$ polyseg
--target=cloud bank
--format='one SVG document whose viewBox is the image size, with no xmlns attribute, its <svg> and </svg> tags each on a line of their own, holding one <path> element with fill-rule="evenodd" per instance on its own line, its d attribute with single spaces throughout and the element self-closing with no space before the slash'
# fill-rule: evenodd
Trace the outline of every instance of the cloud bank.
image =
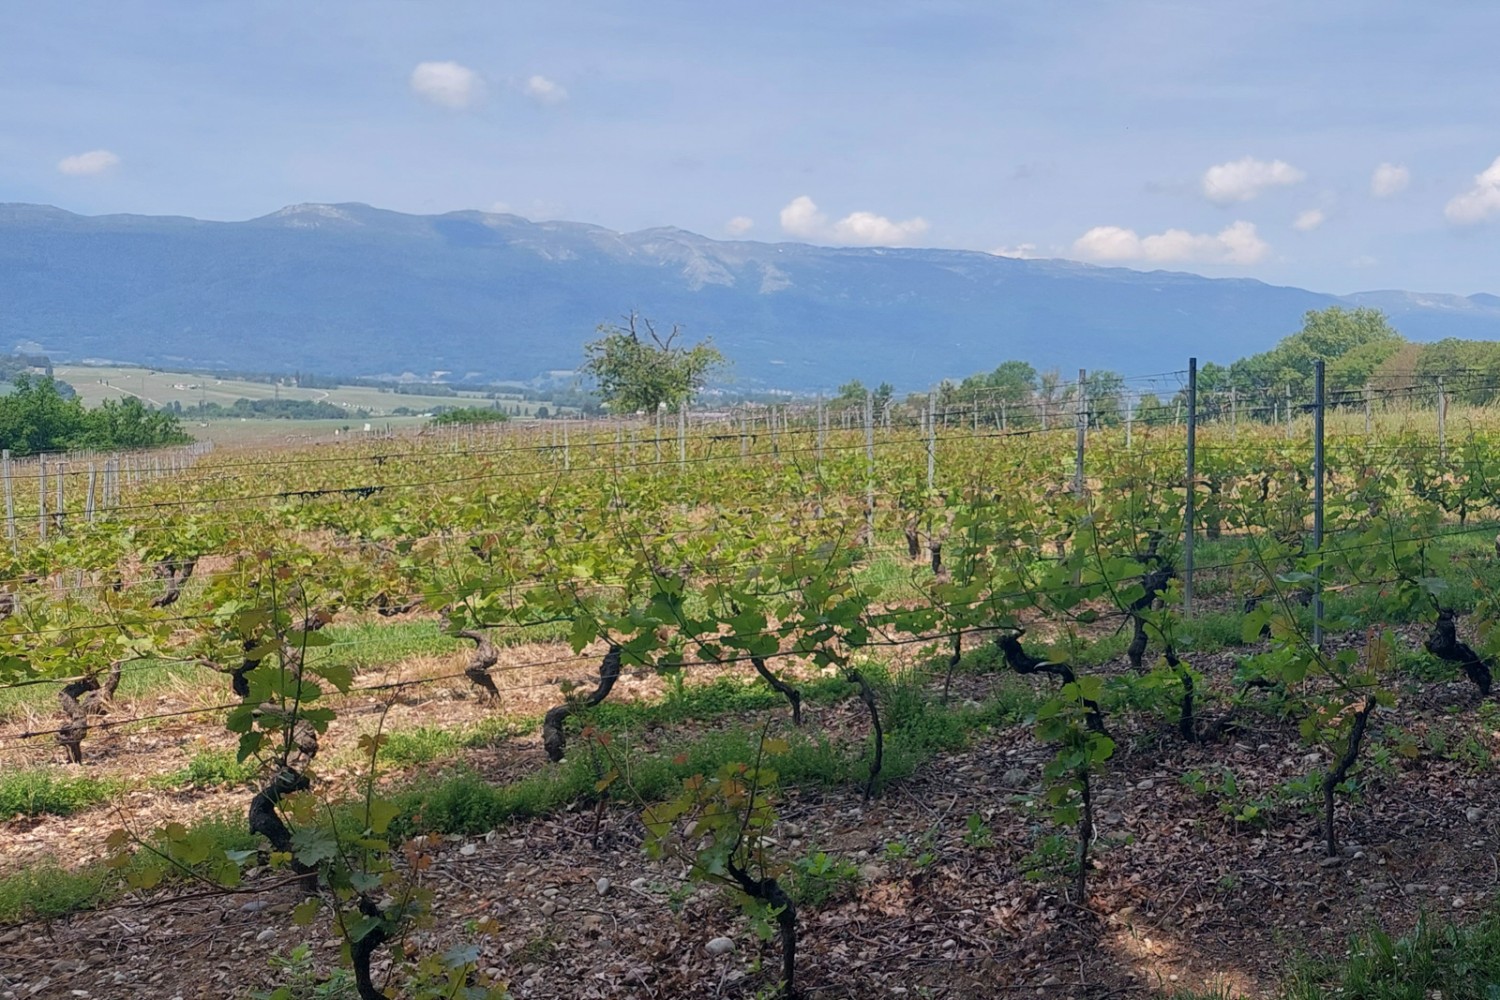
<svg viewBox="0 0 1500 1000">
<path fill-rule="evenodd" d="M 56 166 L 60 173 L 70 176 L 90 176 L 102 174 L 116 167 L 120 162 L 119 156 L 109 150 L 99 149 L 63 158 Z"/>
<path fill-rule="evenodd" d="M 782 230 L 789 235 L 808 240 L 867 246 L 899 246 L 907 244 L 927 231 L 928 223 L 919 216 L 899 222 L 867 211 L 854 212 L 836 221 L 831 221 L 808 196 L 798 196 L 780 211 L 780 223 Z"/>
<path fill-rule="evenodd" d="M 1307 177 L 1304 172 L 1281 160 L 1267 162 L 1248 157 L 1240 160 L 1212 166 L 1203 175 L 1201 185 L 1204 196 L 1214 203 L 1224 205 L 1251 200 L 1272 187 L 1296 185 Z"/>
<path fill-rule="evenodd" d="M 1298 215 L 1293 223 L 1293 228 L 1301 232 L 1309 232 L 1318 228 L 1326 221 L 1326 215 L 1322 210 L 1314 208 L 1303 211 Z"/>
<path fill-rule="evenodd" d="M 1406 167 L 1389 163 L 1381 163 L 1373 172 L 1371 180 L 1371 194 L 1377 198 L 1388 198 L 1400 193 L 1408 187 L 1410 180 L 1410 172 Z"/>
<path fill-rule="evenodd" d="M 531 75 L 522 88 L 524 94 L 538 104 L 547 105 L 557 105 L 566 101 L 569 95 L 566 89 L 559 84 L 541 75 Z"/>
<path fill-rule="evenodd" d="M 413 71 L 410 78 L 410 87 L 415 94 L 432 104 L 452 109 L 460 109 L 470 106 L 478 99 L 482 91 L 482 80 L 474 71 L 456 62 L 448 61 L 420 62 Z"/>
<path fill-rule="evenodd" d="M 1258 236 L 1255 225 L 1245 221 L 1237 221 L 1216 234 L 1196 234 L 1180 229 L 1169 229 L 1162 233 L 1140 237 L 1134 230 L 1112 226 L 1102 226 L 1091 229 L 1073 243 L 1073 252 L 1081 258 L 1105 262 L 1144 261 L 1159 263 L 1209 263 L 1254 264 L 1264 259 L 1270 251 L 1269 245 Z"/>
<path fill-rule="evenodd" d="M 1451 199 L 1445 207 L 1445 216 L 1451 222 L 1462 225 L 1478 224 L 1500 213 L 1500 156 L 1488 168 L 1474 178 L 1474 186 L 1469 190 Z"/>
</svg>

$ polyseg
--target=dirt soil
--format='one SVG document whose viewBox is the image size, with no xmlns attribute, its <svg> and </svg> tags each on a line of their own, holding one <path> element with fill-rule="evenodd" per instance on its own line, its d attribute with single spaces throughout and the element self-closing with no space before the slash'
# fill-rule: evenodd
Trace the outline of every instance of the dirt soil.
<svg viewBox="0 0 1500 1000">
<path fill-rule="evenodd" d="M 1488 905 L 1500 881 L 1500 775 L 1488 763 L 1500 740 L 1481 720 L 1472 688 L 1458 682 L 1429 685 L 1375 722 L 1371 750 L 1396 746 L 1398 725 L 1420 748 L 1415 758 L 1393 753 L 1367 771 L 1361 801 L 1339 805 L 1340 857 L 1324 858 L 1317 817 L 1291 806 L 1273 807 L 1260 827 L 1236 822 L 1181 780 L 1185 772 L 1231 769 L 1247 802 L 1328 764 L 1326 755 L 1299 742 L 1295 725 L 1256 715 L 1232 743 L 1184 745 L 1159 716 L 1114 717 L 1117 755 L 1096 785 L 1098 836 L 1086 907 L 1069 899 L 1065 884 L 1023 876 L 1024 860 L 1054 827 L 1030 805 L 1050 753 L 1024 725 L 982 734 L 963 752 L 939 754 L 867 804 L 855 788 L 793 787 L 780 793 L 778 839 L 791 859 L 820 849 L 851 858 L 861 877 L 823 906 L 800 913 L 799 977 L 810 998 L 1035 996 L 1093 998 L 1169 996 L 1178 989 L 1218 989 L 1235 996 L 1268 997 L 1292 954 L 1339 955 L 1351 934 L 1373 926 L 1406 931 L 1422 912 L 1462 921 Z M 685 882 L 682 863 L 648 861 L 635 811 L 620 805 L 598 820 L 592 807 L 508 825 L 477 838 L 435 838 L 424 846 L 434 860 L 424 877 L 437 893 L 435 925 L 413 935 L 408 946 L 420 955 L 470 941 L 481 946 L 481 969 L 509 983 L 516 998 L 750 997 L 780 968 L 777 944 L 761 942 L 723 892 Z M 185 886 L 63 920 L 0 928 L 0 997 L 238 998 L 274 982 L 268 960 L 307 937 L 324 968 L 337 964 L 338 939 L 326 922 L 295 929 L 288 913 L 304 896 L 278 873 L 261 872 L 235 894 L 199 898 L 200 887 Z M 0 827 L 0 865 L 30 864 L 43 854 L 81 859 L 100 828 L 90 814 L 70 821 L 12 822 Z M 490 780 L 511 779 L 547 765 L 534 735 L 473 757 Z M 807 726 L 848 739 L 843 752 L 859 754 L 864 731 L 856 704 L 809 708 Z M 427 697 L 421 717 L 452 724 L 485 711 L 460 689 L 447 698 Z M 201 738 L 175 729 L 139 733 L 160 742 L 131 751 L 131 766 Z M 981 699 L 995 678 L 960 676 L 957 696 Z M 1223 678 L 1234 668 L 1231 654 L 1194 663 L 1203 673 Z M 207 808 L 227 791 L 178 803 L 185 811 Z M 495 934 L 475 935 L 475 922 L 489 916 L 499 927 Z M 722 935 L 734 945 L 711 955 L 707 944 Z M 174 811 L 141 814 L 142 826 Z M 972 815 L 989 836 L 970 833 Z"/>
</svg>

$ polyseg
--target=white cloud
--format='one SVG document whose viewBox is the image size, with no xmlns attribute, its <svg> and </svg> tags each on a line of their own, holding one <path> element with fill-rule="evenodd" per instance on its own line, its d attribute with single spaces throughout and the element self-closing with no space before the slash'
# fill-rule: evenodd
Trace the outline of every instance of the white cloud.
<svg viewBox="0 0 1500 1000">
<path fill-rule="evenodd" d="M 1484 221 L 1493 215 L 1500 214 L 1500 156 L 1486 170 L 1475 176 L 1475 184 L 1473 188 L 1449 201 L 1445 208 L 1445 215 L 1449 221 L 1460 224 L 1474 224 Z"/>
<path fill-rule="evenodd" d="M 478 99 L 483 89 L 483 82 L 479 75 L 472 70 L 458 63 L 450 61 L 433 61 L 419 63 L 410 76 L 410 86 L 417 95 L 434 104 L 445 107 L 459 109 L 467 107 Z"/>
<path fill-rule="evenodd" d="M 744 234 L 754 227 L 753 219 L 742 215 L 731 218 L 725 225 L 725 229 L 730 235 L 739 236 Z"/>
<path fill-rule="evenodd" d="M 1326 215 L 1322 210 L 1314 208 L 1301 212 L 1294 221 L 1293 226 L 1296 230 L 1303 232 L 1309 232 L 1318 228 L 1326 221 Z"/>
<path fill-rule="evenodd" d="M 559 84 L 541 75 L 532 75 L 526 82 L 523 88 L 525 95 L 540 104 L 549 105 L 556 105 L 565 102 L 569 96 L 567 90 Z"/>
<path fill-rule="evenodd" d="M 1254 224 L 1244 221 L 1237 221 L 1216 234 L 1196 234 L 1180 229 L 1170 229 L 1162 233 L 1141 237 L 1133 230 L 1112 226 L 1095 227 L 1076 240 L 1073 246 L 1074 253 L 1083 258 L 1102 261 L 1143 260 L 1160 263 L 1211 263 L 1254 264 L 1265 258 L 1271 249 L 1258 235 Z"/>
<path fill-rule="evenodd" d="M 1246 157 L 1240 160 L 1212 166 L 1204 173 L 1201 183 L 1203 193 L 1209 200 L 1219 204 L 1228 204 L 1251 200 L 1270 187 L 1295 185 L 1305 179 L 1306 173 L 1280 160 L 1268 162 Z"/>
<path fill-rule="evenodd" d="M 831 221 L 808 196 L 799 196 L 780 211 L 780 227 L 789 235 L 807 239 L 847 244 L 875 246 L 900 246 L 926 232 L 929 224 L 919 217 L 897 222 L 867 211 L 854 212 L 837 221 Z"/>
<path fill-rule="evenodd" d="M 57 165 L 58 171 L 68 176 L 90 176 L 105 173 L 120 164 L 120 157 L 108 150 L 98 149 L 63 158 Z"/>
<path fill-rule="evenodd" d="M 1023 243 L 1013 247 L 999 247 L 990 251 L 991 255 L 1016 259 L 1036 259 L 1040 256 L 1037 251 L 1037 245 L 1033 243 Z"/>
<path fill-rule="evenodd" d="M 1406 167 L 1389 163 L 1381 163 L 1373 172 L 1371 182 L 1371 194 L 1378 198 L 1389 198 L 1406 189 L 1410 181 L 1410 172 Z"/>
</svg>

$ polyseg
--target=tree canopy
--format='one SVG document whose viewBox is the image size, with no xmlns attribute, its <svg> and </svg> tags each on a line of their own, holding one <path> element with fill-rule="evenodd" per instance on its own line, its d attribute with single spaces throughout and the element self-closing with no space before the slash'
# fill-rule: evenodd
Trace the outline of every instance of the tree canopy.
<svg viewBox="0 0 1500 1000">
<path fill-rule="evenodd" d="M 1231 369 L 1233 383 L 1242 388 L 1292 385 L 1293 391 L 1304 395 L 1310 386 L 1315 362 L 1320 359 L 1327 362 L 1330 388 L 1362 385 L 1376 368 L 1400 349 L 1404 341 L 1381 310 L 1366 307 L 1346 308 L 1334 306 L 1326 309 L 1306 312 L 1301 330 L 1285 338 L 1269 351 L 1235 362 Z"/>
<path fill-rule="evenodd" d="M 18 455 L 75 449 L 143 448 L 188 442 L 190 438 L 183 432 L 176 415 L 147 408 L 140 400 L 106 401 L 96 409 L 86 410 L 78 398 L 66 398 L 53 378 L 23 374 L 15 376 L 13 392 L 0 398 L 0 446 Z"/>
<path fill-rule="evenodd" d="M 584 345 L 586 360 L 581 370 L 595 381 L 599 395 L 615 413 L 654 412 L 662 407 L 674 413 L 701 391 L 710 376 L 726 366 L 726 360 L 708 338 L 689 347 L 679 343 L 680 329 L 675 324 L 669 334 L 661 336 L 650 321 L 631 313 L 624 327 L 606 324 L 597 328 L 601 336 Z M 638 321 L 645 331 L 644 337 L 637 328 Z"/>
</svg>

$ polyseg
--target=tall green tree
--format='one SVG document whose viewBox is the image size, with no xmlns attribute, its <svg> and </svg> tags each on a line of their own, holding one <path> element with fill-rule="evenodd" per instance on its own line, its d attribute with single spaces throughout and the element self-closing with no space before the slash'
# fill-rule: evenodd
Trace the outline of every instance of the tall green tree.
<svg viewBox="0 0 1500 1000">
<path fill-rule="evenodd" d="M 599 395 L 615 413 L 654 412 L 661 408 L 676 412 L 703 388 L 709 377 L 727 366 L 727 361 L 708 338 L 689 347 L 678 342 L 681 331 L 675 324 L 665 337 L 658 333 L 650 321 L 630 313 L 626 326 L 604 324 L 597 329 L 601 336 L 584 346 L 586 361 L 581 370 L 594 380 Z"/>
<path fill-rule="evenodd" d="M 1271 351 L 1237 361 L 1231 368 L 1235 384 L 1244 389 L 1280 390 L 1289 385 L 1297 396 L 1305 396 L 1310 390 L 1315 361 L 1322 360 L 1328 363 L 1332 388 L 1361 385 L 1371 372 L 1400 349 L 1404 341 L 1381 310 L 1365 307 L 1347 308 L 1334 306 L 1326 309 L 1306 312 L 1301 330 L 1281 340 Z"/>
<path fill-rule="evenodd" d="M 1123 407 L 1126 384 L 1123 376 L 1111 370 L 1089 370 L 1085 383 L 1085 389 L 1090 421 L 1095 427 L 1116 426 L 1123 419 Z"/>
</svg>

